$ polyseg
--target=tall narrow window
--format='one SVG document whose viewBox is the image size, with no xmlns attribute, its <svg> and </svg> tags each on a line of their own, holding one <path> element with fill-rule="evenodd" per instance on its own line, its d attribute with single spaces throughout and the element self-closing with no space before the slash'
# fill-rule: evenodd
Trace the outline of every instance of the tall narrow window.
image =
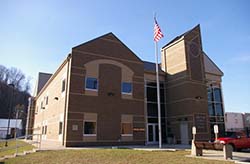
<svg viewBox="0 0 250 164">
<path fill-rule="evenodd" d="M 219 88 L 214 88 L 214 101 L 218 102 L 222 102 L 221 93 L 221 89 Z"/>
<path fill-rule="evenodd" d="M 59 134 L 62 134 L 63 123 L 61 122 L 59 122 Z"/>
<path fill-rule="evenodd" d="M 61 92 L 64 92 L 65 90 L 66 84 L 66 80 L 64 78 L 62 81 L 62 85 Z"/>
<path fill-rule="evenodd" d="M 46 136 L 47 132 L 47 125 L 45 125 L 44 128 L 44 133 Z"/>
<path fill-rule="evenodd" d="M 132 83 L 126 82 L 122 82 L 122 94 L 132 94 Z"/>
<path fill-rule="evenodd" d="M 44 101 L 41 101 L 41 104 L 40 108 L 43 109 L 44 109 L 43 102 Z"/>
<path fill-rule="evenodd" d="M 48 101 L 49 97 L 47 95 L 45 98 L 45 105 L 48 105 Z"/>
<path fill-rule="evenodd" d="M 88 90 L 98 90 L 98 82 L 97 78 L 95 78 L 87 77 L 86 79 L 86 83 L 85 88 Z"/>
</svg>

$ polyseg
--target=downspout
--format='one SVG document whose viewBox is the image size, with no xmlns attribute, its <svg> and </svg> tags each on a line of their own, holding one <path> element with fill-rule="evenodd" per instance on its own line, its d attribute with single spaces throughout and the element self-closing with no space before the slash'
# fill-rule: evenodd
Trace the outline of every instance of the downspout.
<svg viewBox="0 0 250 164">
<path fill-rule="evenodd" d="M 67 77 L 66 75 L 67 79 L 65 97 L 64 113 L 64 117 L 63 130 L 63 137 L 62 141 L 63 141 L 62 145 L 65 146 L 66 144 L 66 134 L 67 130 L 66 129 L 67 113 L 66 113 L 68 110 L 68 105 L 69 93 L 68 95 L 69 85 L 70 81 L 69 70 L 71 63 L 71 59 L 72 55 L 71 57 L 72 54 L 69 54 L 67 58 Z"/>
</svg>

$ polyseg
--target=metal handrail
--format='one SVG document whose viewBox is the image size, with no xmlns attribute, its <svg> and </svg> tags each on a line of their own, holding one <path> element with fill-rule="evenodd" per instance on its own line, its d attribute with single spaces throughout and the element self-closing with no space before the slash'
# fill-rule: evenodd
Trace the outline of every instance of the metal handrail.
<svg viewBox="0 0 250 164">
<path fill-rule="evenodd" d="M 28 144 L 32 144 L 32 145 L 36 144 L 36 147 L 40 149 L 41 147 L 41 134 L 34 134 L 32 135 L 27 135 L 14 138 L 8 139 L 2 139 L 1 138 L 0 143 L 3 142 L 5 143 L 6 141 L 8 142 L 12 141 L 16 141 L 16 142 L 15 146 L 10 146 L 6 147 L 4 146 L 0 147 L 0 152 L 2 152 L 10 150 L 16 150 L 15 152 L 17 153 L 15 153 L 17 156 L 18 152 L 18 148 L 24 147 L 28 145 Z M 23 144 L 17 143 L 17 140 L 23 140 L 27 143 L 21 143 Z M 32 138 L 34 137 L 37 136 L 36 140 L 29 140 L 26 138 Z"/>
</svg>

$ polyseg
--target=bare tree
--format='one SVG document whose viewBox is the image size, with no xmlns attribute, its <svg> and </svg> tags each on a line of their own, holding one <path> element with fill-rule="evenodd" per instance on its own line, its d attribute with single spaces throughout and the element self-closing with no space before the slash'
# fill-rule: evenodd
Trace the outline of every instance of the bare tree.
<svg viewBox="0 0 250 164">
<path fill-rule="evenodd" d="M 27 78 L 24 73 L 20 70 L 16 68 L 13 67 L 9 68 L 4 67 L 6 66 L 0 65 L 0 82 L 1 82 L 5 84 L 14 84 L 15 88 L 20 91 L 30 92 L 30 79 L 32 78 Z"/>
<path fill-rule="evenodd" d="M 6 77 L 6 75 L 8 71 L 8 70 L 5 66 L 1 65 L 0 66 L 0 82 L 4 82 Z"/>
<path fill-rule="evenodd" d="M 15 88 L 19 90 L 22 90 L 22 87 L 25 80 L 25 75 L 21 72 L 23 71 L 16 69 L 18 68 L 11 67 L 8 71 L 8 83 L 14 84 Z"/>
<path fill-rule="evenodd" d="M 20 118 L 23 120 L 23 124 L 25 128 L 26 120 L 26 116 L 28 104 L 28 99 L 30 96 L 29 92 L 30 88 L 30 78 L 27 78 L 24 73 L 20 70 L 14 67 L 8 68 L 2 65 L 0 65 L 0 118 L 8 118 L 9 116 L 9 111 L 11 111 L 11 118 L 15 118 L 15 112 L 14 107 L 18 104 L 23 107 L 23 112 L 24 113 L 20 114 Z M 14 88 L 9 85 L 7 84 L 14 84 Z M 11 105 L 13 107 L 11 110 Z"/>
</svg>

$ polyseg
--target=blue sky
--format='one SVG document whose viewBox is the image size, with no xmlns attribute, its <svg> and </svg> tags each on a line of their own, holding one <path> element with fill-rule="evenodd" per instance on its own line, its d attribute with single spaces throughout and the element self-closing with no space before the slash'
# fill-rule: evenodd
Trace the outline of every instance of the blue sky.
<svg viewBox="0 0 250 164">
<path fill-rule="evenodd" d="M 43 0 L 39 1 L 33 0 L 0 0 L 0 64 L 10 67 L 20 68 L 26 75 L 31 76 L 33 87 L 39 71 L 48 72 L 54 72 L 66 56 L 70 52 L 72 47 L 99 36 L 112 31 L 117 36 L 132 50 L 143 60 L 154 61 L 153 22 L 153 18 L 154 12 L 157 12 L 158 21 L 165 36 L 159 43 L 159 48 L 176 36 L 188 30 L 198 24 L 202 25 L 201 26 L 203 49 L 209 56 L 224 72 L 223 83 L 224 98 L 226 111 L 245 112 L 250 112 L 250 5 L 250 1 L 246 0 L 211 0 L 207 1 L 195 0 L 160 0 L 156 1 L 130 0 L 123 1 L 115 0 L 88 0 L 70 0 L 66 1 L 60 0 Z"/>
</svg>

